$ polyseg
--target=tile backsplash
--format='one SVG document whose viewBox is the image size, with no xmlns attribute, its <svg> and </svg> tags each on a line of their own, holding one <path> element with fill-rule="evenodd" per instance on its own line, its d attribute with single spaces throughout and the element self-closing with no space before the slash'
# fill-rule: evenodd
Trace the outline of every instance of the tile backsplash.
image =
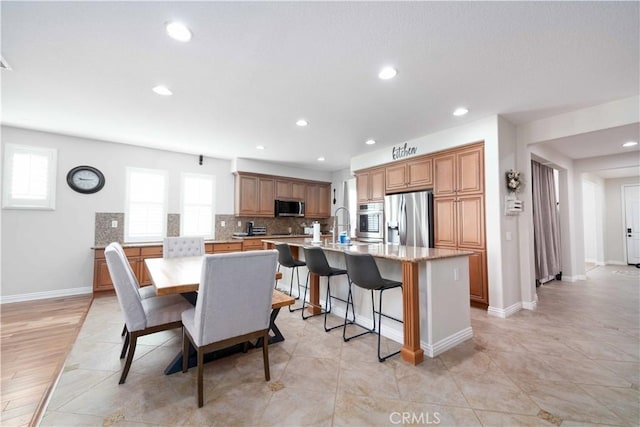
<svg viewBox="0 0 640 427">
<path fill-rule="evenodd" d="M 301 218 L 281 218 L 238 217 L 233 215 L 215 215 L 215 240 L 230 240 L 235 232 L 245 232 L 247 221 L 253 221 L 255 226 L 267 228 L 267 234 L 304 234 L 304 227 L 311 227 L 315 219 Z M 114 241 L 124 244 L 124 213 L 95 213 L 95 247 L 105 246 Z M 168 214 L 167 221 L 167 237 L 180 236 L 180 214 Z M 329 232 L 332 218 L 316 220 L 321 224 L 322 233 Z M 112 227 L 113 221 L 117 221 L 117 227 Z M 224 220 L 225 226 L 221 226 Z"/>
<path fill-rule="evenodd" d="M 303 234 L 305 226 L 310 228 L 315 220 L 307 218 L 297 218 L 285 217 L 273 218 L 251 217 L 239 217 L 232 215 L 216 215 L 215 232 L 215 240 L 226 240 L 232 238 L 234 232 L 246 232 L 246 222 L 253 221 L 255 226 L 267 228 L 267 234 Z M 331 223 L 330 218 L 316 220 L 321 224 L 321 230 L 326 233 L 331 227 Z M 225 227 L 221 225 L 222 221 L 225 221 Z"/>
</svg>

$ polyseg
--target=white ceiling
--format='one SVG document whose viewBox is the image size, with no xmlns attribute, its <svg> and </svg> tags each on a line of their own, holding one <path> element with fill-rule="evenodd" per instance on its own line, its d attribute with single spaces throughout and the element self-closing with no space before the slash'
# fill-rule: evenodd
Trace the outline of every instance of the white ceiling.
<svg viewBox="0 0 640 427">
<path fill-rule="evenodd" d="M 114 2 L 1 2 L 1 54 L 14 70 L 2 72 L 2 124 L 224 158 L 255 158 L 323 170 L 336 170 L 347 167 L 352 156 L 499 113 L 516 124 L 639 94 L 640 41 L 639 2 Z M 596 138 L 555 141 L 558 150 L 573 158 L 595 152 L 609 136 L 605 131 Z M 170 39 L 163 30 L 165 21 L 180 20 L 193 30 L 193 40 L 185 44 Z M 400 74 L 388 82 L 376 78 L 380 67 L 393 64 Z M 157 84 L 166 84 L 175 95 L 161 98 L 150 90 Z M 471 109 L 467 116 L 455 117 L 450 113 L 460 105 Z M 304 129 L 294 125 L 300 117 L 311 123 Z M 369 137 L 379 141 L 374 147 L 363 144 Z M 327 158 L 323 164 L 315 160 L 320 156 Z"/>
</svg>

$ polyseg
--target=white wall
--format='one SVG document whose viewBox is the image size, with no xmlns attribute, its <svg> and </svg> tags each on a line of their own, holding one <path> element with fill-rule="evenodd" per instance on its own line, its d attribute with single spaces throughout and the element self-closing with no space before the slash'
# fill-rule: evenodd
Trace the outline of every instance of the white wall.
<svg viewBox="0 0 640 427">
<path fill-rule="evenodd" d="M 625 244 L 626 246 L 626 236 L 624 227 L 625 215 L 623 204 L 622 187 L 625 185 L 640 184 L 640 177 L 628 177 L 630 178 L 609 179 L 605 180 L 605 203 L 607 207 L 604 224 L 604 253 L 605 263 L 610 264 L 627 264 Z"/>
<path fill-rule="evenodd" d="M 124 212 L 125 200 L 125 167 L 130 166 L 169 170 L 169 213 L 179 213 L 179 185 L 181 172 L 213 173 L 216 177 L 216 214 L 233 214 L 233 176 L 230 171 L 230 161 L 205 157 L 203 166 L 198 166 L 198 156 L 181 154 L 126 145 L 8 127 L 1 127 L 2 142 L 56 148 L 58 151 L 56 209 L 51 211 L 18 210 L 2 209 L 2 287 L 0 295 L 4 301 L 12 299 L 5 297 L 29 294 L 48 296 L 90 291 L 93 279 L 93 253 L 95 212 Z M 66 174 L 73 167 L 86 164 L 97 167 L 105 174 L 106 186 L 96 194 L 85 195 L 72 191 L 66 183 Z"/>
<path fill-rule="evenodd" d="M 635 96 L 520 125 L 517 129 L 518 157 L 518 169 L 527 176 L 531 176 L 530 163 L 534 149 L 544 158 L 551 160 L 563 158 L 555 154 L 548 156 L 539 150 L 543 148 L 535 144 L 568 136 L 637 123 L 639 119 L 640 107 L 640 97 Z M 638 163 L 636 156 L 613 158 L 619 156 L 609 156 L 605 158 L 595 158 L 580 160 L 574 162 L 562 161 L 557 169 L 561 170 L 560 178 L 561 190 L 561 206 L 568 206 L 568 210 L 561 211 L 561 223 L 569 224 L 563 228 L 570 233 L 567 237 L 563 233 L 563 264 L 569 269 L 563 271 L 572 281 L 584 277 L 584 266 L 582 196 L 581 174 L 588 171 L 622 167 L 634 162 L 636 167 Z M 533 224 L 530 210 L 526 206 L 531 206 L 531 193 L 529 189 L 523 193 L 525 204 L 525 212 L 520 216 L 519 225 L 521 281 L 522 289 L 529 289 L 531 293 L 535 293 L 535 275 L 533 245 Z"/>
<path fill-rule="evenodd" d="M 583 199 L 584 258 L 586 262 L 591 262 L 600 265 L 604 265 L 604 221 L 606 205 L 605 198 L 604 180 L 598 176 L 590 173 L 583 173 L 582 189 Z"/>
<path fill-rule="evenodd" d="M 275 163 L 250 159 L 239 158 L 231 161 L 231 172 L 248 172 L 287 177 L 327 182 L 331 181 L 332 173 L 325 171 L 306 169 Z"/>
</svg>

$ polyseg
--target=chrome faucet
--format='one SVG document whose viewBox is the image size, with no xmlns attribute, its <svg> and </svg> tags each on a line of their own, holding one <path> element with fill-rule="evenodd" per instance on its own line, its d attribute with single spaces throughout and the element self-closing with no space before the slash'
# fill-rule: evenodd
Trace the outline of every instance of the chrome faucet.
<svg viewBox="0 0 640 427">
<path fill-rule="evenodd" d="M 332 232 L 332 242 L 336 244 L 336 237 L 338 234 L 338 228 L 341 226 L 338 222 L 338 212 L 342 210 L 346 211 L 347 218 L 346 227 L 347 235 L 350 239 L 351 228 L 350 223 L 350 213 L 348 209 L 344 207 L 340 207 L 335 210 L 334 215 L 333 227 Z M 342 224 L 343 228 L 346 224 Z"/>
</svg>

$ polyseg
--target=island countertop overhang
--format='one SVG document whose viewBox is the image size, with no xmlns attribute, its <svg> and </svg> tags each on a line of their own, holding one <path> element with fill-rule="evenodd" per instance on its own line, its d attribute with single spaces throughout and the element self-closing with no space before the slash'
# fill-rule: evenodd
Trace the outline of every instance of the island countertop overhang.
<svg viewBox="0 0 640 427">
<path fill-rule="evenodd" d="M 279 243 L 286 243 L 292 246 L 300 247 L 311 246 L 316 246 L 328 251 L 341 252 L 348 251 L 358 253 L 366 253 L 370 254 L 374 257 L 405 262 L 421 262 L 453 257 L 470 256 L 474 252 L 462 250 L 419 247 L 393 244 L 375 243 L 353 242 L 349 245 L 322 242 L 318 243 L 312 243 L 312 239 L 308 238 L 266 238 L 261 241 L 272 244 Z"/>
</svg>

